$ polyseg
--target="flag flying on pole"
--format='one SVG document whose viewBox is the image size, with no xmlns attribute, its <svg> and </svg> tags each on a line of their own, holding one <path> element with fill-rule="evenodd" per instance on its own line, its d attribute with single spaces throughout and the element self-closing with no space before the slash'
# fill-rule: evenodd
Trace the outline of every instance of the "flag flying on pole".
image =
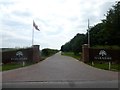
<svg viewBox="0 0 120 90">
<path fill-rule="evenodd" d="M 33 19 L 33 25 L 36 30 L 40 31 L 38 27 L 35 23 Z"/>
</svg>

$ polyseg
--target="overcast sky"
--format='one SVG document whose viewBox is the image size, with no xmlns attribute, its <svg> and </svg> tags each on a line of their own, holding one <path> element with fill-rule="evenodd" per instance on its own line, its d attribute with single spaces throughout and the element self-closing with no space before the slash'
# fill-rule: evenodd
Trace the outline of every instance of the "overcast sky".
<svg viewBox="0 0 120 90">
<path fill-rule="evenodd" d="M 2 35 L 2 43 L 0 47 L 7 47 L 11 48 L 16 47 L 28 47 L 32 45 L 32 38 L 33 22 L 34 19 L 35 23 L 39 26 L 40 31 L 38 31 L 34 29 L 34 44 L 36 45 L 40 45 L 40 49 L 47 48 L 60 49 L 60 47 L 71 39 L 78 33 L 84 33 L 85 35 L 87 28 L 87 22 L 89 18 L 90 20 L 90 25 L 92 26 L 100 22 L 101 22 L 101 20 L 105 18 L 104 13 L 105 15 L 110 7 L 116 3 L 114 2 L 119 0 L 0 0 L 0 35 Z"/>
</svg>

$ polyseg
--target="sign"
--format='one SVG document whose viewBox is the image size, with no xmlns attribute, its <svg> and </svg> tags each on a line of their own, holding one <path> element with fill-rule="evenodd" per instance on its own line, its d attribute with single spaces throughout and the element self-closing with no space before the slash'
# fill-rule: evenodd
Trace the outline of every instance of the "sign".
<svg viewBox="0 0 120 90">
<path fill-rule="evenodd" d="M 28 58 L 24 56 L 23 52 L 21 51 L 16 52 L 16 55 L 12 58 L 10 59 L 13 60 L 17 60 L 15 61 L 20 60 L 27 60 Z"/>
<path fill-rule="evenodd" d="M 95 56 L 94 59 L 99 60 L 112 60 L 112 57 L 104 50 L 100 50 L 98 54 L 98 55 Z"/>
</svg>

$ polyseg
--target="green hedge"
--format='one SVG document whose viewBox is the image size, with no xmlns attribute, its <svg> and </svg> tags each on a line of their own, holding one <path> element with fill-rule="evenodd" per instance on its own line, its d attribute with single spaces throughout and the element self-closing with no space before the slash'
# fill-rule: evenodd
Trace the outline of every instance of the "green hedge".
<svg viewBox="0 0 120 90">
<path fill-rule="evenodd" d="M 60 50 L 46 48 L 44 50 L 43 48 L 41 52 L 41 56 L 45 57 L 43 56 L 47 57 L 52 55 L 58 52 Z"/>
</svg>

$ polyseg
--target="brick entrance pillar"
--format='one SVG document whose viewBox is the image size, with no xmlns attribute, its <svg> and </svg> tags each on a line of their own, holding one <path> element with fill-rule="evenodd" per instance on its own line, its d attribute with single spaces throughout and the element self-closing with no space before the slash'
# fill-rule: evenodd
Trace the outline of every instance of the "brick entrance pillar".
<svg viewBox="0 0 120 90">
<path fill-rule="evenodd" d="M 35 62 L 39 62 L 40 60 L 40 54 L 39 45 L 33 45 L 33 61 Z"/>
<path fill-rule="evenodd" d="M 82 47 L 82 61 L 86 63 L 87 62 L 89 61 L 89 51 L 88 44 L 84 44 Z"/>
</svg>

